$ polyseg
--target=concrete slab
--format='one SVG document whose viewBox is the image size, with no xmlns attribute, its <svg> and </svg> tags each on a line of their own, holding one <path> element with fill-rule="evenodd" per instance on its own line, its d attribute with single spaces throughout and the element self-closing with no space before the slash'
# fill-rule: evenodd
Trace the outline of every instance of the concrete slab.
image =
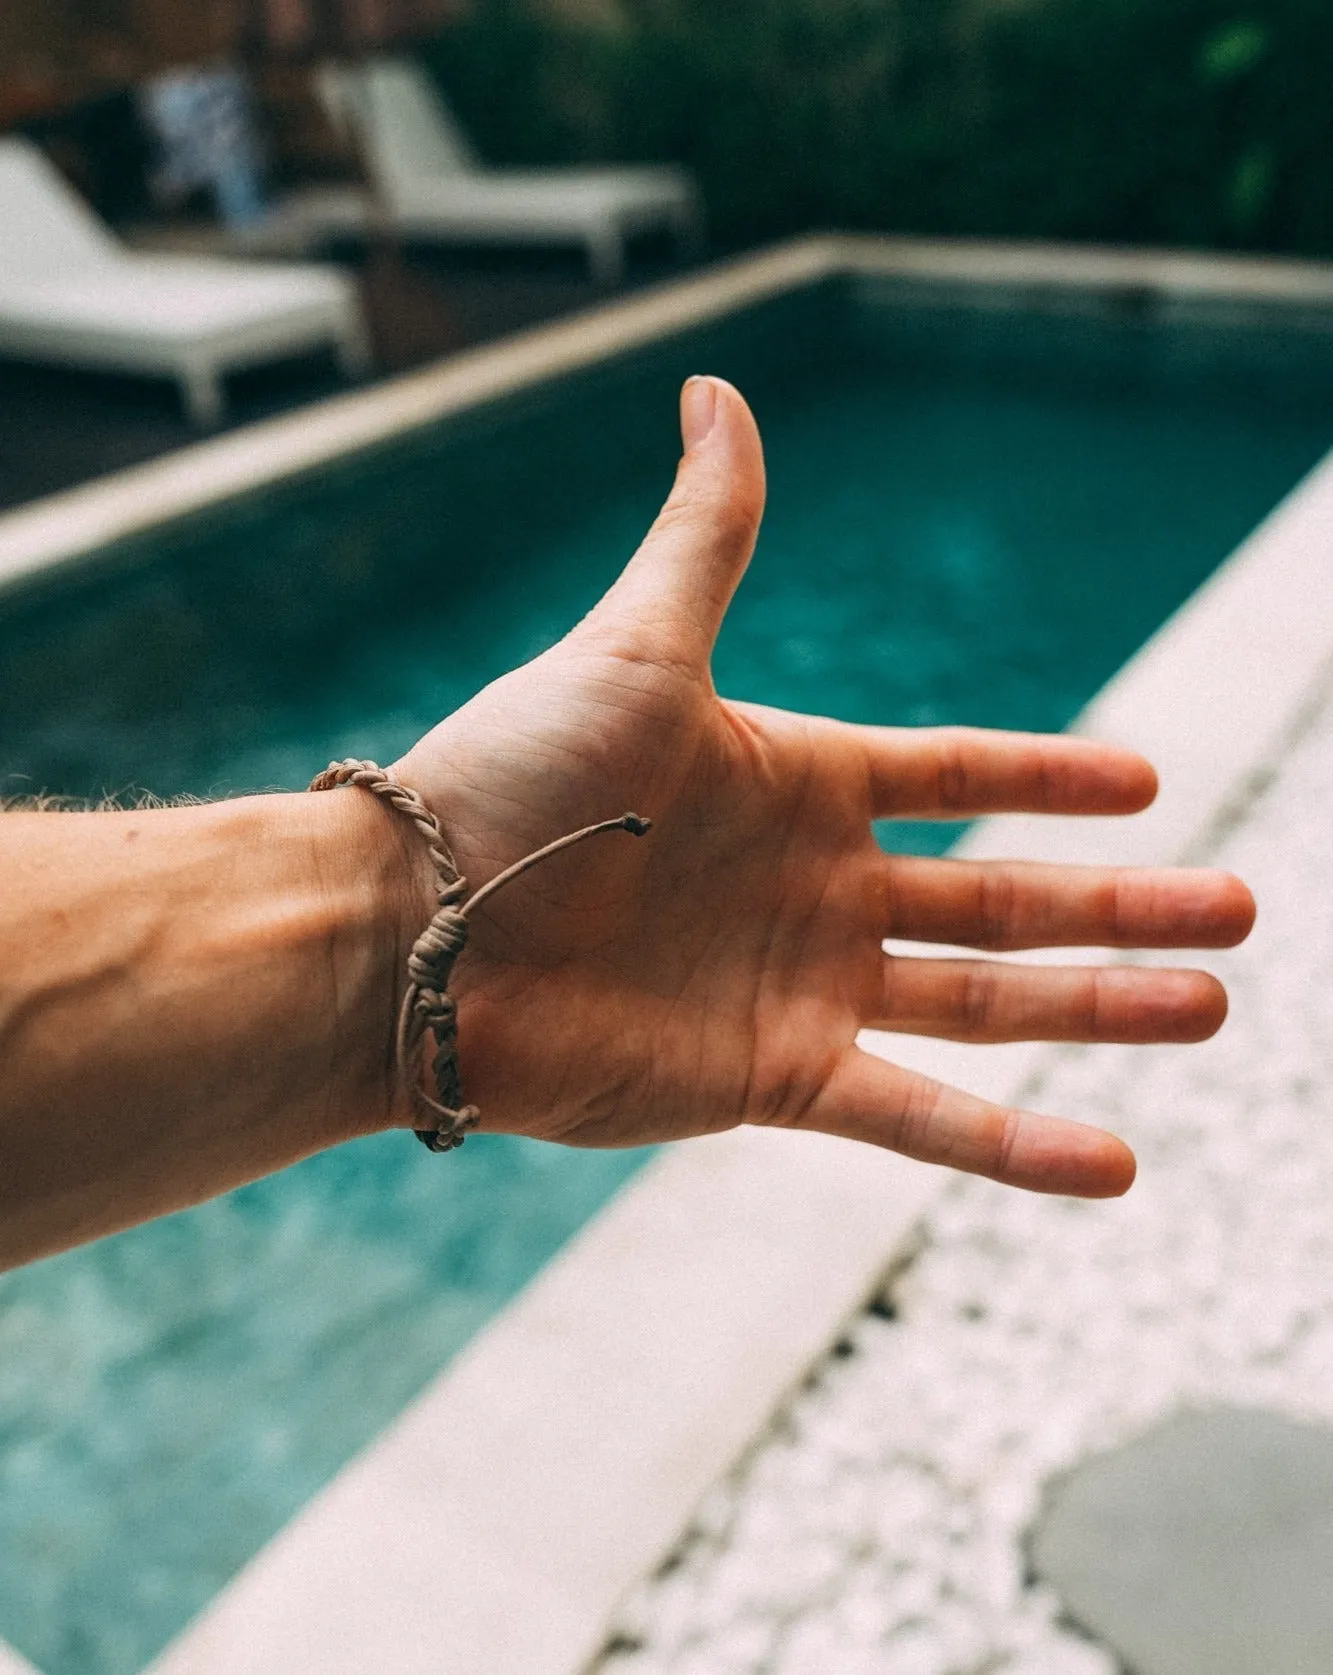
<svg viewBox="0 0 1333 1675">
<path fill-rule="evenodd" d="M 1031 1547 L 1035 1569 L 1061 1596 L 1071 1617 L 1090 1634 L 1108 1644 L 1140 1675 L 1327 1675 L 1333 1668 L 1333 1428 L 1298 1423 L 1263 1411 L 1223 1410 L 1179 1415 L 1125 1447 L 1087 1462 L 1054 1489 Z"/>
</svg>

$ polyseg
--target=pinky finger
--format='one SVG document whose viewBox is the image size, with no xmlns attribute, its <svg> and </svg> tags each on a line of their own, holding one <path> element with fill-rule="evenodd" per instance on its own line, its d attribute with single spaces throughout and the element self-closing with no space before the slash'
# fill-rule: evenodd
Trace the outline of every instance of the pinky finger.
<svg viewBox="0 0 1333 1675">
<path fill-rule="evenodd" d="M 996 1105 L 851 1047 L 841 1060 L 799 1126 L 884 1147 L 924 1162 L 939 1164 L 1031 1191 L 1089 1198 L 1119 1197 L 1131 1187 L 1137 1169 L 1132 1151 L 1114 1135 L 1082 1124 Z"/>
</svg>

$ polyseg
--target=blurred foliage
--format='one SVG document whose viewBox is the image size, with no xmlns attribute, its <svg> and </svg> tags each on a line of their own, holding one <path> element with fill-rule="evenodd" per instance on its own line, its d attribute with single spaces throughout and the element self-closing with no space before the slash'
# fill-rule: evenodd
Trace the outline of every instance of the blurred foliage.
<svg viewBox="0 0 1333 1675">
<path fill-rule="evenodd" d="M 1333 255 L 1333 7 L 1325 0 L 623 0 L 619 24 L 554 21 L 530 0 L 478 0 L 471 15 L 425 51 L 428 61 L 484 152 L 494 161 L 678 159 L 695 169 L 706 191 L 716 242 L 724 248 L 815 226 L 1265 248 Z"/>
<path fill-rule="evenodd" d="M 1264 25 L 1253 21 L 1225 25 L 1205 40 L 1200 54 L 1199 67 L 1203 80 L 1218 83 L 1230 82 L 1254 67 L 1267 51 L 1270 38 L 1269 29 Z"/>
</svg>

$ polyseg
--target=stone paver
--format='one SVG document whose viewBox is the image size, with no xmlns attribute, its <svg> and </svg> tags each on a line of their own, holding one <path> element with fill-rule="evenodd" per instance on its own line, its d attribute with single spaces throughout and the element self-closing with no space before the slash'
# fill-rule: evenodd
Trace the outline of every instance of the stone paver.
<svg viewBox="0 0 1333 1675">
<path fill-rule="evenodd" d="M 1117 1128 L 1137 1146 L 1142 1173 L 1130 1197 L 1112 1205 L 1045 1199 L 959 1178 L 927 1219 L 921 1249 L 879 1308 L 862 1318 L 733 1479 L 717 1488 L 672 1563 L 627 1604 L 597 1675 L 1115 1675 L 1116 1658 L 1069 1623 L 1054 1589 L 1029 1576 L 1028 1540 L 1048 1486 L 1081 1462 L 1124 1445 L 1180 1411 L 1221 1407 L 1263 1409 L 1298 1422 L 1333 1422 L 1333 712 L 1325 707 L 1209 856 L 1247 876 L 1260 899 L 1260 926 L 1245 949 L 1207 960 L 1230 984 L 1233 1016 L 1217 1040 L 1197 1049 L 1063 1049 L 1032 1104 Z"/>
<path fill-rule="evenodd" d="M 1333 1658 L 1333 1427 L 1300 1424 L 1261 1410 L 1215 1409 L 1175 1416 L 1125 1447 L 1086 1462 L 1055 1487 L 1031 1547 L 1035 1572 L 1055 1587 L 1076 1623 L 1114 1648 L 1139 1675 L 1330 1675 Z"/>
</svg>

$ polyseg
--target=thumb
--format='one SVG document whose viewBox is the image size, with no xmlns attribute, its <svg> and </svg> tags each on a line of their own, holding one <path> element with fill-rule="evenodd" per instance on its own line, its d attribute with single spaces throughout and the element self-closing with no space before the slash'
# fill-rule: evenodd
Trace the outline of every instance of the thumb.
<svg viewBox="0 0 1333 1675">
<path fill-rule="evenodd" d="M 671 495 L 639 550 L 593 614 L 592 623 L 630 641 L 641 654 L 706 665 L 726 611 L 753 553 L 765 502 L 765 470 L 758 428 L 746 402 L 729 383 L 714 377 L 695 377 L 686 382 L 681 395 L 681 424 L 685 450 Z"/>
</svg>

